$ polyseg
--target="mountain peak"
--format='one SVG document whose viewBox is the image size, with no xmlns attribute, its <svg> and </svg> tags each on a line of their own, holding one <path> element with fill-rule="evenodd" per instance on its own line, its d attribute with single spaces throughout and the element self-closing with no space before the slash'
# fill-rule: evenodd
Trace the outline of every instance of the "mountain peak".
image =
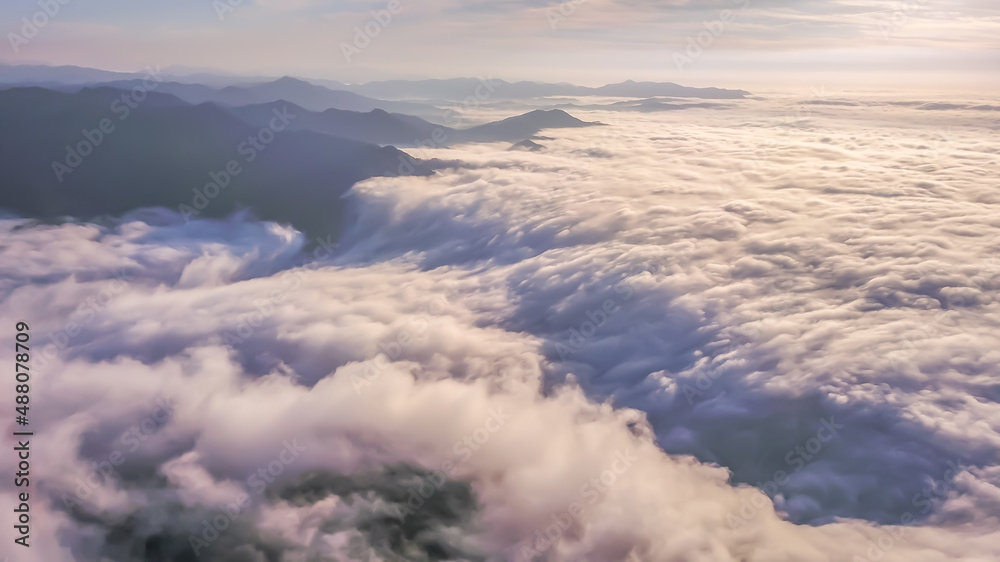
<svg viewBox="0 0 1000 562">
<path fill-rule="evenodd" d="M 575 120 L 577 119 L 562 109 L 557 109 L 537 109 L 517 117 L 515 118 L 535 117 L 539 117 L 543 116 L 548 117 L 558 117 L 556 118 L 568 117 Z"/>
<path fill-rule="evenodd" d="M 296 78 L 289 76 L 284 76 L 270 83 L 273 85 L 286 86 L 314 86 L 314 85 L 306 81 Z"/>
<path fill-rule="evenodd" d="M 510 146 L 507 150 L 510 151 L 524 151 L 535 152 L 543 150 L 545 147 L 529 139 L 525 139 Z"/>
</svg>

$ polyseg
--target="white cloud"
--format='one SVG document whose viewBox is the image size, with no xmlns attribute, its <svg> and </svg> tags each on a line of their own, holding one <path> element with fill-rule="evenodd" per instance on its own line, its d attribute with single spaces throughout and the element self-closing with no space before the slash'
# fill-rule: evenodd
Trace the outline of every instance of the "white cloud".
<svg viewBox="0 0 1000 562">
<path fill-rule="evenodd" d="M 184 548 L 210 515 L 211 492 L 248 490 L 247 477 L 273 460 L 288 439 L 308 448 L 216 544 L 228 552 L 281 551 L 285 560 L 386 547 L 385 534 L 400 532 L 406 559 L 421 560 L 435 547 L 463 559 L 509 556 L 578 502 L 582 508 L 545 553 L 551 560 L 814 561 L 868 559 L 885 548 L 885 561 L 985 560 L 997 557 L 998 363 L 997 156 L 988 128 L 995 112 L 971 109 L 929 110 L 927 101 L 826 94 L 846 105 L 805 104 L 793 97 L 732 101 L 730 109 L 617 115 L 579 112 L 578 118 L 616 123 L 608 128 L 549 131 L 541 153 L 507 152 L 500 145 L 476 145 L 427 153 L 468 163 L 430 178 L 368 179 L 351 194 L 358 220 L 337 259 L 316 268 L 287 270 L 303 240 L 283 228 L 243 222 L 131 223 L 108 230 L 76 225 L 22 227 L 3 221 L 5 284 L 0 316 L 32 319 L 34 334 L 60 333 L 80 302 L 113 286 L 118 267 L 135 276 L 72 335 L 36 385 L 38 440 L 47 444 L 33 466 L 50 498 L 73 492 L 76 482 L 162 394 L 177 404 L 169 422 L 148 437 L 84 507 L 89 516 L 68 517 L 59 501 L 42 510 L 35 560 L 57 561 L 103 554 L 124 561 L 152 535 L 163 548 Z M 402 465 L 438 471 L 450 461 L 453 484 L 420 510 L 408 536 L 390 521 L 419 475 L 388 472 Z M 460 447 L 500 408 L 511 417 L 475 450 Z M 638 459 L 608 485 L 597 485 L 620 451 Z M 774 496 L 780 514 L 747 484 L 782 481 Z M 908 511 L 920 524 L 895 527 Z M 844 426 L 828 440 L 823 422 Z M 463 499 L 464 482 L 474 494 L 475 509 Z"/>
</svg>

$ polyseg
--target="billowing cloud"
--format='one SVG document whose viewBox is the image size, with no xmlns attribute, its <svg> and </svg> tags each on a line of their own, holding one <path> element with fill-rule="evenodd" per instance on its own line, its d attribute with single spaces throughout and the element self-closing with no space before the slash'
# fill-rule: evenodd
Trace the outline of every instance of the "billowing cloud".
<svg viewBox="0 0 1000 562">
<path fill-rule="evenodd" d="M 294 230 L 242 219 L 186 222 L 166 212 L 139 213 L 107 226 L 3 221 L 1 316 L 29 320 L 37 349 L 31 420 L 36 427 L 35 537 L 27 562 L 114 559 L 298 560 L 321 559 L 438 560 L 937 561 L 994 559 L 998 552 L 998 286 L 996 182 L 1000 165 L 984 100 L 891 99 L 818 93 L 810 100 L 782 97 L 728 101 L 728 108 L 645 113 L 580 112 L 579 117 L 610 126 L 547 132 L 540 152 L 510 152 L 505 145 L 472 145 L 413 154 L 463 163 L 429 178 L 376 178 L 357 185 L 349 196 L 354 221 L 333 253 L 313 253 Z M 928 111 L 925 104 L 945 101 L 961 106 Z"/>
</svg>

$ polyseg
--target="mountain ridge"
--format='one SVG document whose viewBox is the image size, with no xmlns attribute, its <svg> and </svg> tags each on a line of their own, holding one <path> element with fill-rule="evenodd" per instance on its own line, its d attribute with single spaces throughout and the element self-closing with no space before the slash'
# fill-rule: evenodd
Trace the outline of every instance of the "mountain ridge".
<svg viewBox="0 0 1000 562">
<path fill-rule="evenodd" d="M 213 75 L 202 72 L 186 78 L 197 77 L 199 82 L 225 83 L 229 86 L 245 86 L 279 82 L 287 86 L 293 80 L 338 91 L 345 91 L 385 101 L 409 99 L 438 100 L 463 100 L 470 96 L 505 99 L 522 99 L 553 96 L 593 96 L 597 95 L 640 98 L 657 97 L 683 97 L 707 99 L 741 99 L 751 94 L 746 90 L 683 86 L 674 82 L 660 82 L 628 80 L 596 87 L 580 86 L 564 82 L 554 83 L 521 80 L 513 82 L 491 78 L 472 78 L 464 77 L 443 79 L 371 81 L 353 84 L 329 79 L 282 77 L 258 80 L 221 74 Z M 31 81 L 68 84 L 140 78 L 142 73 L 122 73 L 82 67 L 53 67 L 41 65 L 0 65 L 0 83 L 17 84 Z M 186 76 L 164 72 L 172 81 L 181 83 Z"/>
<path fill-rule="evenodd" d="M 125 213 L 143 207 L 165 207 L 183 213 L 187 218 L 220 217 L 248 207 L 258 218 L 290 224 L 313 235 L 339 231 L 346 210 L 340 197 L 357 182 L 375 176 L 430 175 L 435 164 L 414 159 L 403 151 L 314 132 L 285 130 L 297 117 L 291 112 L 275 117 L 268 130 L 248 124 L 223 107 L 212 103 L 193 105 L 168 94 L 151 92 L 134 108 L 118 104 L 122 91 L 112 88 L 87 88 L 75 93 L 15 88 L 0 93 L 0 150 L 7 164 L 0 170 L 0 184 L 14 188 L 0 190 L 0 206 L 21 216 L 48 219 L 70 216 L 84 219 Z"/>
</svg>

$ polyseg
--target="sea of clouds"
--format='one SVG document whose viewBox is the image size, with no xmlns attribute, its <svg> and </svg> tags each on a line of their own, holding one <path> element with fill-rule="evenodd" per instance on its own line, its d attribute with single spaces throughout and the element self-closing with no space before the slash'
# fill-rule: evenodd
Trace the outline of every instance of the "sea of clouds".
<svg viewBox="0 0 1000 562">
<path fill-rule="evenodd" d="M 24 562 L 182 560 L 281 562 L 372 560 L 789 562 L 998 560 L 1000 551 L 1000 151 L 995 141 L 1000 115 L 980 99 L 953 101 L 815 92 L 726 102 L 723 108 L 643 113 L 575 110 L 574 115 L 606 126 L 545 132 L 537 154 L 490 144 L 414 152 L 460 163 L 429 178 L 378 178 L 361 183 L 346 197 L 355 221 L 336 246 L 316 244 L 290 228 L 247 218 L 189 222 L 165 210 L 141 211 L 109 224 L 42 225 L 18 218 L 0 219 L 0 317 L 29 321 L 34 340 L 32 549 L 3 551 Z M 8 481 L 0 490 L 5 505 L 14 505 L 15 490 Z M 2 455 L 0 471 L 13 473 L 13 455 Z M 4 544 L 13 544 L 14 530 L 3 525 Z"/>
</svg>

